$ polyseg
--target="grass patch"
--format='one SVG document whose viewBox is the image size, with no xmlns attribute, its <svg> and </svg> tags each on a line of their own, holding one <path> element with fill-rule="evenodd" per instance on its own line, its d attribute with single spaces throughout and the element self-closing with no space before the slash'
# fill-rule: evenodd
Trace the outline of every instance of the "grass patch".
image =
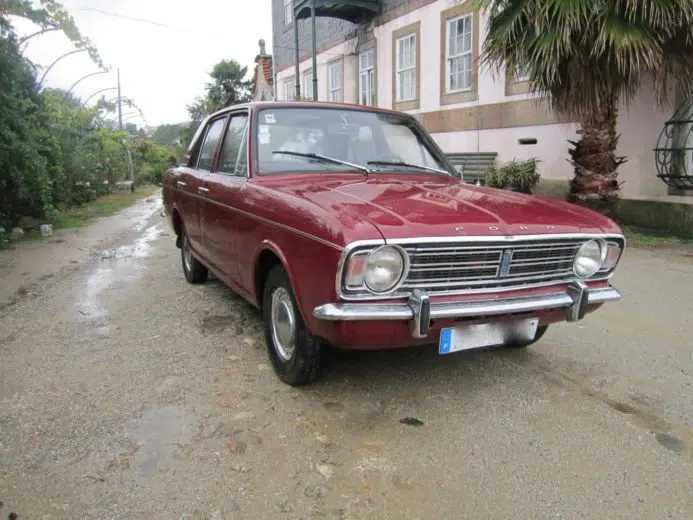
<svg viewBox="0 0 693 520">
<path fill-rule="evenodd" d="M 662 232 L 630 226 L 621 226 L 627 240 L 627 247 L 656 248 L 693 247 L 693 239 L 675 236 Z"/>
<path fill-rule="evenodd" d="M 153 185 L 145 185 L 137 188 L 133 194 L 129 191 L 122 192 L 118 192 L 101 197 L 90 203 L 84 205 L 78 208 L 74 208 L 60 213 L 53 225 L 55 229 L 63 229 L 80 227 L 95 219 L 111 216 L 132 205 L 142 198 L 156 194 L 161 188 Z"/>
</svg>

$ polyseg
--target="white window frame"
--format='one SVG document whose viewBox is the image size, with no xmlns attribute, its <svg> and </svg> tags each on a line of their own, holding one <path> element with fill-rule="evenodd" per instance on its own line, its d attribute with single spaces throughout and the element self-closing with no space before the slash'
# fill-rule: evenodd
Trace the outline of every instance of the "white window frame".
<svg viewBox="0 0 693 520">
<path fill-rule="evenodd" d="M 332 102 L 343 102 L 343 97 L 342 89 L 343 83 L 343 64 L 341 60 L 329 63 L 328 70 L 328 99 Z M 338 69 L 338 77 L 336 83 L 334 80 L 333 71 Z"/>
<path fill-rule="evenodd" d="M 307 70 L 302 73 L 302 92 L 301 97 L 304 99 L 313 100 L 313 75 L 312 70 Z"/>
<path fill-rule="evenodd" d="M 449 94 L 463 92 L 468 92 L 473 89 L 474 79 L 474 59 L 473 55 L 474 41 L 475 36 L 474 32 L 473 13 L 466 13 L 446 20 L 446 48 L 445 65 L 446 69 L 445 84 L 446 93 Z M 470 43 L 469 50 L 452 55 L 450 47 L 450 43 L 451 27 L 460 20 L 466 18 L 470 18 Z M 450 80 L 452 75 L 451 68 L 451 61 L 457 59 L 466 57 L 464 56 L 470 56 L 471 68 L 471 77 L 469 86 L 465 86 L 458 89 L 454 89 L 450 88 Z"/>
<path fill-rule="evenodd" d="M 358 98 L 358 104 L 364 104 L 370 106 L 374 106 L 375 102 L 375 49 L 369 49 L 360 53 L 358 57 L 359 62 L 359 75 Z M 363 67 L 362 62 L 362 58 L 370 54 L 371 56 L 370 65 Z M 366 103 L 362 103 L 362 97 L 365 92 L 366 96 Z"/>
<path fill-rule="evenodd" d="M 411 33 L 395 39 L 395 49 L 396 55 L 395 59 L 396 63 L 396 102 L 406 102 L 416 100 L 417 78 L 417 72 L 416 68 L 417 60 L 417 37 L 416 33 Z M 401 88 L 400 75 L 411 71 L 414 71 L 412 78 L 412 83 L 411 87 L 412 96 L 406 98 L 402 96 Z M 400 58 L 401 46 L 400 44 L 407 40 L 411 40 L 411 53 L 412 63 L 404 67 L 400 67 Z"/>
<path fill-rule="evenodd" d="M 294 89 L 294 84 L 293 79 L 290 78 L 284 81 L 284 96 L 286 101 L 290 101 L 294 99 L 295 92 Z"/>
<path fill-rule="evenodd" d="M 288 25 L 292 23 L 293 19 L 293 0 L 284 0 L 284 21 L 285 25 Z"/>
</svg>

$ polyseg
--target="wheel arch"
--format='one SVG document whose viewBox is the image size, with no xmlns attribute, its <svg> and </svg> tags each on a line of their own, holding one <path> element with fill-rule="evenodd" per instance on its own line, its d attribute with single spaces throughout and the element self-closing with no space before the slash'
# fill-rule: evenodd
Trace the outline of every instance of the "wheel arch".
<svg viewBox="0 0 693 520">
<path fill-rule="evenodd" d="M 177 206 L 173 206 L 171 213 L 171 224 L 176 235 L 176 247 L 181 248 L 182 246 L 182 242 L 183 220 L 181 214 Z"/>
<path fill-rule="evenodd" d="M 265 284 L 268 276 L 272 269 L 277 265 L 281 265 L 287 274 L 299 311 L 303 315 L 301 296 L 295 278 L 295 274 L 292 270 L 288 261 L 282 250 L 274 243 L 268 240 L 264 240 L 260 245 L 253 261 L 253 275 L 252 277 L 256 303 L 259 308 L 262 308 Z"/>
</svg>

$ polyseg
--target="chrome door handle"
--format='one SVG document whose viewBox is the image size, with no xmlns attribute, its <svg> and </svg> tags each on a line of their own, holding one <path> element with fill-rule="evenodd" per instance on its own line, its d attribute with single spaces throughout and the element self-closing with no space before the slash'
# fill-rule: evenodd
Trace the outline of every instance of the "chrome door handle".
<svg viewBox="0 0 693 520">
<path fill-rule="evenodd" d="M 209 189 L 203 187 L 199 187 L 198 186 L 197 191 L 202 194 L 207 194 L 209 191 Z"/>
<path fill-rule="evenodd" d="M 177 186 L 182 188 L 183 187 L 184 187 L 188 184 L 182 181 L 176 181 Z"/>
</svg>

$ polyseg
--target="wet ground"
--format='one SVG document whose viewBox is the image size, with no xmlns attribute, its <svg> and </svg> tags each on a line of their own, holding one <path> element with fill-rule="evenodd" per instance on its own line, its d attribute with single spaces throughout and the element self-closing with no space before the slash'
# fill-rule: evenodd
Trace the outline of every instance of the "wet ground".
<svg viewBox="0 0 693 520">
<path fill-rule="evenodd" d="M 267 362 L 259 314 L 214 279 L 200 288 L 185 283 L 173 235 L 152 201 L 106 223 L 118 232 L 102 231 L 99 244 L 70 268 L 60 268 L 0 312 L 0 519 L 14 512 L 22 519 L 104 518 L 151 519 L 412 519 L 491 518 L 538 519 L 606 518 L 693 519 L 693 360 L 691 310 L 693 267 L 686 252 L 630 250 L 614 282 L 626 297 L 579 324 L 552 327 L 539 344 L 525 351 L 486 350 L 439 358 L 433 349 L 364 353 L 336 353 L 323 379 L 309 388 L 295 389 L 279 383 Z M 37 250 L 50 259 L 50 243 Z"/>
<path fill-rule="evenodd" d="M 52 237 L 39 240 L 22 242 L 20 247 L 0 251 L 0 309 L 40 290 L 43 283 L 58 275 L 74 270 L 100 253 L 111 244 L 123 239 L 130 233 L 141 231 L 148 222 L 152 215 L 162 210 L 159 199 L 152 197 L 143 199 L 136 204 L 124 210 L 116 217 L 100 219 L 88 227 L 56 230 Z"/>
</svg>

